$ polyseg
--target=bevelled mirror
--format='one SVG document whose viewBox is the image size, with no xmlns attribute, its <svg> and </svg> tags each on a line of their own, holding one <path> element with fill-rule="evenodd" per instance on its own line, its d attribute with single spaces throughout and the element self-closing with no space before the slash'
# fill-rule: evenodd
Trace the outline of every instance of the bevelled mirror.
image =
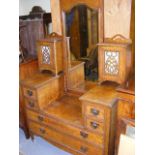
<svg viewBox="0 0 155 155">
<path fill-rule="evenodd" d="M 70 38 L 69 42 L 70 46 L 70 57 L 71 61 L 80 61 L 84 62 L 84 70 L 85 80 L 94 81 L 98 80 L 98 58 L 97 54 L 98 48 L 97 50 L 98 36 L 98 11 L 90 8 L 85 5 L 77 5 L 67 12 L 65 12 L 65 35 Z"/>
</svg>

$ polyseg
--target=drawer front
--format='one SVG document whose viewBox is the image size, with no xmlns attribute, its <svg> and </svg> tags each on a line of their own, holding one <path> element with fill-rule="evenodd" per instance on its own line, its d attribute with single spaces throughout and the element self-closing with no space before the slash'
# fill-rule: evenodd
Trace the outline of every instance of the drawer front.
<svg viewBox="0 0 155 155">
<path fill-rule="evenodd" d="M 101 147 L 103 147 L 103 137 L 97 134 L 92 133 L 84 130 L 82 130 L 79 128 L 75 127 L 65 124 L 65 125 L 63 124 L 48 118 L 42 115 L 39 115 L 38 113 L 31 111 L 27 109 L 27 115 L 28 119 L 36 121 L 40 123 L 44 123 L 42 124 L 47 125 L 57 130 L 62 131 L 62 128 L 65 134 L 73 136 L 82 140 L 86 141 L 90 143 L 95 144 Z"/>
<path fill-rule="evenodd" d="M 103 133 L 104 131 L 104 123 L 99 122 L 91 119 L 86 119 L 86 126 L 87 128 L 92 130 L 93 131 L 100 133 Z"/>
<path fill-rule="evenodd" d="M 38 109 L 36 101 L 35 101 L 31 99 L 26 98 L 24 99 L 26 107 L 36 110 Z"/>
<path fill-rule="evenodd" d="M 31 99 L 36 99 L 36 91 L 31 89 L 27 88 L 24 87 L 23 90 L 24 96 L 25 96 Z"/>
<path fill-rule="evenodd" d="M 45 138 L 49 140 L 49 141 L 53 141 L 60 144 L 64 145 L 82 154 L 91 155 L 97 154 L 98 155 L 102 155 L 103 147 L 102 149 L 97 147 L 93 147 L 93 145 L 89 145 L 83 142 L 84 141 L 77 140 L 68 136 L 65 135 L 59 132 L 57 132 L 57 131 L 38 124 L 30 121 L 29 124 L 30 131 L 33 132 L 33 133 Z"/>
<path fill-rule="evenodd" d="M 96 106 L 89 104 L 87 104 L 85 108 L 86 110 L 86 114 L 87 116 L 91 116 L 97 119 L 101 119 L 104 120 L 104 108 L 102 108 L 98 106 L 94 105 Z"/>
<path fill-rule="evenodd" d="M 40 123 L 44 123 L 45 125 L 49 124 L 49 119 L 45 117 L 43 116 L 45 115 L 39 114 L 30 110 L 26 109 L 27 118 L 30 120 L 36 121 L 36 122 Z"/>
</svg>

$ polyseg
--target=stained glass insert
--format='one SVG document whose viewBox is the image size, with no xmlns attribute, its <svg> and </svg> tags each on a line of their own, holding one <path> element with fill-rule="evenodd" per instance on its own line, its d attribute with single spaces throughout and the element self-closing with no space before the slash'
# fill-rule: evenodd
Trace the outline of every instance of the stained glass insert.
<svg viewBox="0 0 155 155">
<path fill-rule="evenodd" d="M 42 49 L 42 63 L 45 64 L 50 64 L 50 50 L 49 46 L 42 46 L 41 51 Z"/>
<path fill-rule="evenodd" d="M 118 75 L 119 69 L 119 52 L 115 51 L 106 51 L 104 52 L 105 64 L 105 73 L 107 74 L 114 75 Z"/>
</svg>

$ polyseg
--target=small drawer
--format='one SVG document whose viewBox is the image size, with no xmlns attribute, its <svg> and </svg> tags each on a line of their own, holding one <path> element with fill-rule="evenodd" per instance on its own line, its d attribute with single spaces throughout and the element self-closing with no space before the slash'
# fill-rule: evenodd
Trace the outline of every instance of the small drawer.
<svg viewBox="0 0 155 155">
<path fill-rule="evenodd" d="M 27 88 L 24 87 L 23 90 L 24 96 L 25 96 L 31 99 L 36 99 L 36 91 L 31 89 Z"/>
<path fill-rule="evenodd" d="M 84 142 L 80 140 L 75 139 L 62 133 L 52 129 L 36 123 L 30 121 L 29 124 L 30 131 L 33 132 L 33 133 L 45 138 L 49 140 L 50 141 L 51 141 L 61 144 L 59 145 L 67 146 L 67 148 L 69 148 L 73 150 L 75 150 L 81 154 L 92 155 L 96 154 L 99 155 L 103 155 L 103 148 L 95 147 L 93 145 L 89 145 Z"/>
<path fill-rule="evenodd" d="M 104 131 L 104 123 L 103 123 L 96 121 L 95 121 L 91 119 L 86 119 L 86 126 L 87 128 L 96 132 L 103 133 Z"/>
<path fill-rule="evenodd" d="M 104 108 L 102 108 L 98 106 L 94 105 L 96 106 L 89 104 L 87 104 L 86 107 L 86 115 L 88 116 L 92 116 L 92 117 L 104 120 Z"/>
<path fill-rule="evenodd" d="M 29 99 L 25 98 L 24 101 L 25 99 L 25 103 L 26 107 L 37 110 L 38 108 L 37 109 L 37 105 L 36 101 Z"/>
</svg>

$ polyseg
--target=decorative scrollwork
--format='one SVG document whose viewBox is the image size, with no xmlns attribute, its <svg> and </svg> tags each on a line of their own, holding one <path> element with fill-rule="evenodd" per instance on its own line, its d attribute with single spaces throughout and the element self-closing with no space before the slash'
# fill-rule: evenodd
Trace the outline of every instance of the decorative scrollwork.
<svg viewBox="0 0 155 155">
<path fill-rule="evenodd" d="M 42 63 L 46 64 L 50 64 L 50 48 L 47 46 L 42 46 Z"/>
<path fill-rule="evenodd" d="M 108 74 L 113 75 L 117 75 L 119 71 L 119 52 L 113 51 L 105 51 L 105 73 Z"/>
</svg>

